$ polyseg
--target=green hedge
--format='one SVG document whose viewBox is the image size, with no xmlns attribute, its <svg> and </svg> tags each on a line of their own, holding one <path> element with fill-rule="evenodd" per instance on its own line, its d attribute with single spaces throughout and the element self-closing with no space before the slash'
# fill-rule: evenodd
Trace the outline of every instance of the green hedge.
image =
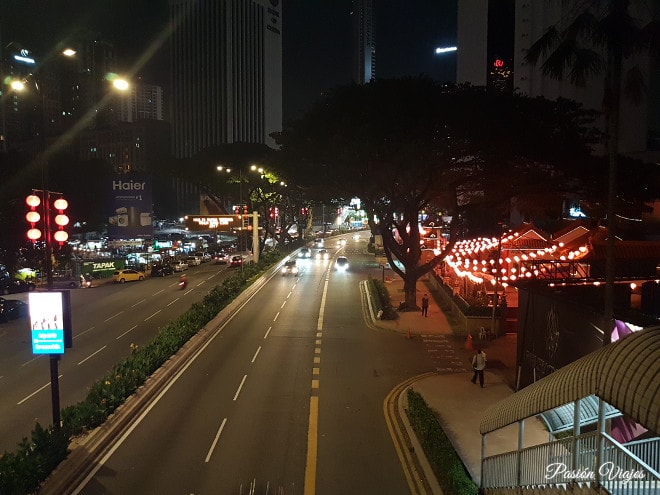
<svg viewBox="0 0 660 495">
<path fill-rule="evenodd" d="M 383 282 L 378 279 L 374 279 L 370 277 L 368 281 L 371 292 L 376 294 L 377 298 L 375 302 L 376 308 L 375 307 L 377 313 L 382 311 L 381 320 L 395 320 L 399 317 L 394 307 L 392 307 L 389 293 L 387 288 Z"/>
<path fill-rule="evenodd" d="M 428 460 L 437 478 L 443 493 L 449 494 L 472 495 L 478 495 L 478 487 L 472 480 L 456 451 L 439 424 L 434 414 L 421 395 L 412 389 L 408 389 L 407 395 L 408 403 L 407 415 Z"/>
<path fill-rule="evenodd" d="M 210 291 L 201 302 L 193 304 L 190 309 L 164 327 L 152 341 L 143 347 L 131 345 L 131 355 L 116 365 L 102 378 L 92 385 L 85 400 L 61 410 L 62 427 L 45 429 L 37 423 L 30 439 L 24 438 L 18 445 L 16 453 L 5 453 L 0 459 L 0 495 L 26 495 L 35 492 L 41 483 L 66 456 L 71 438 L 99 426 L 163 364 L 192 337 L 272 265 L 280 261 L 283 255 L 279 250 L 273 250 L 262 254 L 258 264 L 248 264 Z"/>
</svg>

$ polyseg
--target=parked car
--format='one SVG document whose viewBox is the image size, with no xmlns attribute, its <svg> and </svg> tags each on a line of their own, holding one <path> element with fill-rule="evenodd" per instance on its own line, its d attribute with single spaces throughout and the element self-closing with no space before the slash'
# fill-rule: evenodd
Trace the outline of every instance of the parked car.
<svg viewBox="0 0 660 495">
<path fill-rule="evenodd" d="M 162 263 L 158 263 L 153 265 L 151 271 L 151 277 L 162 277 L 173 274 L 174 270 L 171 264 Z"/>
<path fill-rule="evenodd" d="M 132 269 L 121 269 L 123 270 L 118 270 L 113 273 L 113 282 L 118 283 L 122 283 L 133 281 L 142 281 L 145 277 L 145 273 Z"/>
<path fill-rule="evenodd" d="M 188 264 L 182 260 L 178 260 L 171 263 L 174 272 L 181 272 L 188 269 Z"/>
<path fill-rule="evenodd" d="M 336 260 L 335 266 L 337 271 L 344 271 L 348 270 L 349 264 L 348 259 L 344 256 L 338 256 Z"/>
<path fill-rule="evenodd" d="M 200 257 L 193 255 L 186 257 L 185 261 L 188 265 L 189 267 L 192 266 L 198 266 L 202 263 L 202 259 Z"/>
<path fill-rule="evenodd" d="M 304 247 L 303 249 L 302 247 L 298 253 L 298 257 L 304 259 L 311 258 L 311 250 L 308 248 Z"/>
<path fill-rule="evenodd" d="M 35 290 L 36 286 L 33 282 L 14 278 L 4 277 L 6 278 L 0 278 L 0 293 L 4 295 L 31 291 Z"/>
<path fill-rule="evenodd" d="M 242 256 L 238 255 L 233 255 L 235 256 L 232 256 L 229 262 L 229 266 L 232 267 L 238 267 L 242 266 L 244 261 Z"/>
<path fill-rule="evenodd" d="M 10 320 L 21 318 L 29 315 L 29 308 L 28 304 L 22 301 L 0 297 L 0 322 L 7 322 Z"/>
</svg>

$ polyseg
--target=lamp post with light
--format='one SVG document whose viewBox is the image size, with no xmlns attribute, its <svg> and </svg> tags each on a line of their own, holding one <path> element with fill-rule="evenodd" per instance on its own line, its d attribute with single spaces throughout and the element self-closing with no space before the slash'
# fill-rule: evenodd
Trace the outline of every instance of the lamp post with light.
<svg viewBox="0 0 660 495">
<path fill-rule="evenodd" d="M 242 188 L 244 176 L 243 175 L 243 167 L 238 166 L 239 197 L 239 204 L 237 214 L 240 221 L 239 250 L 243 250 L 241 244 L 242 238 L 242 233 L 244 226 L 244 217 L 248 215 L 247 206 L 243 204 L 243 188 Z M 222 165 L 217 165 L 216 169 L 218 172 L 231 174 L 233 168 Z M 254 172 L 261 174 L 263 173 L 264 169 L 253 164 L 249 169 Z M 258 228 L 258 224 L 256 221 L 253 226 L 253 230 L 256 232 Z M 258 259 L 258 254 L 255 254 L 255 258 Z M 247 251 L 247 242 L 245 248 Z M 253 252 L 254 250 L 254 242 L 253 244 Z M 255 214 L 255 220 L 257 217 Z"/>
</svg>

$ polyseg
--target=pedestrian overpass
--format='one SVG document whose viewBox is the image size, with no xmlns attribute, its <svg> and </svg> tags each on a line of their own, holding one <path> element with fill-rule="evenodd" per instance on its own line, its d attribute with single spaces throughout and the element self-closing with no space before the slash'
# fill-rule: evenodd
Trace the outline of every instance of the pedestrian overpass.
<svg viewBox="0 0 660 495">
<path fill-rule="evenodd" d="M 485 495 L 567 494 L 659 495 L 660 488 L 660 327 L 653 327 L 635 333 L 579 359 L 523 389 L 488 409 L 481 421 L 480 429 L 482 441 L 481 470 L 481 487 Z M 514 423 L 518 425 L 518 446 L 516 450 L 486 456 L 487 437 Z M 525 420 L 540 417 L 548 429 L 548 443 L 524 448 Z M 637 435 L 634 440 L 617 440 L 630 435 Z"/>
</svg>

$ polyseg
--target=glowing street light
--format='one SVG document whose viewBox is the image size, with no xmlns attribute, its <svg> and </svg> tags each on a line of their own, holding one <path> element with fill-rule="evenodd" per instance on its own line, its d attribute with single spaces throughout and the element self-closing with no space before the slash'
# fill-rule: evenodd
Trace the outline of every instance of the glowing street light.
<svg viewBox="0 0 660 495">
<path fill-rule="evenodd" d="M 435 49 L 435 53 L 437 54 L 441 54 L 446 53 L 458 51 L 456 46 L 451 46 L 449 47 L 439 47 Z"/>
</svg>

